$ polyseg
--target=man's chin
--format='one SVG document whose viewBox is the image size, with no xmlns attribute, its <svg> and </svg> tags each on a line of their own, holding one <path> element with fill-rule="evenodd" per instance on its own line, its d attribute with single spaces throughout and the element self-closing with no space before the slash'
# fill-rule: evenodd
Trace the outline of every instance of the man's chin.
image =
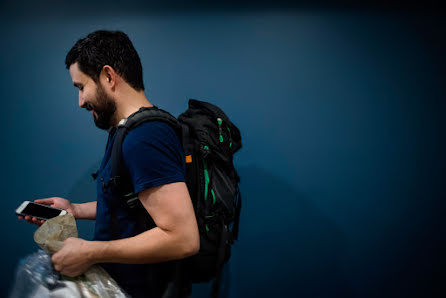
<svg viewBox="0 0 446 298">
<path fill-rule="evenodd" d="M 110 122 L 111 121 L 105 121 L 99 117 L 94 117 L 94 122 L 97 128 L 98 127 L 100 129 L 107 130 L 111 127 Z"/>
</svg>

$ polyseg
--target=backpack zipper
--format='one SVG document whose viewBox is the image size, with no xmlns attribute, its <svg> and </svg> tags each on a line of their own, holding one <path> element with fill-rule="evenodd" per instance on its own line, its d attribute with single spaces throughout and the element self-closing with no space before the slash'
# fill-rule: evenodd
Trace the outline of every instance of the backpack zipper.
<svg viewBox="0 0 446 298">
<path fill-rule="evenodd" d="M 223 120 L 221 118 L 217 118 L 217 120 L 219 128 L 219 141 L 222 143 L 224 141 L 222 133 L 222 124 Z"/>
</svg>

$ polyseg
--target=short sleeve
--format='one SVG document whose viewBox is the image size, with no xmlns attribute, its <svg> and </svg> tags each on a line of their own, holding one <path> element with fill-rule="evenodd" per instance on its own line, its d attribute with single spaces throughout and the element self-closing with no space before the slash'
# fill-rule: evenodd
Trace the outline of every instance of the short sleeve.
<svg viewBox="0 0 446 298">
<path fill-rule="evenodd" d="M 185 182 L 185 167 L 183 150 L 179 140 L 175 132 L 167 123 L 154 121 L 145 123 L 130 131 L 124 140 L 123 147 L 123 158 L 127 169 L 131 177 L 133 183 L 135 194 L 144 190 L 166 184 L 177 182 Z"/>
</svg>

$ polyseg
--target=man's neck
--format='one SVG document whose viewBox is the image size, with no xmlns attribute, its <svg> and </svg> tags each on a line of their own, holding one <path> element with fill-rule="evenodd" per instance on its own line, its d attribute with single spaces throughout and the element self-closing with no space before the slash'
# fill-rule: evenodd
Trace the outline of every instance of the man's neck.
<svg viewBox="0 0 446 298">
<path fill-rule="evenodd" d="M 138 92 L 133 89 L 119 97 L 119 101 L 116 101 L 117 109 L 115 115 L 116 115 L 114 121 L 115 125 L 113 126 L 117 127 L 118 123 L 123 119 L 128 118 L 132 114 L 139 110 L 142 107 L 152 107 L 153 105 L 149 102 L 143 91 Z"/>
</svg>

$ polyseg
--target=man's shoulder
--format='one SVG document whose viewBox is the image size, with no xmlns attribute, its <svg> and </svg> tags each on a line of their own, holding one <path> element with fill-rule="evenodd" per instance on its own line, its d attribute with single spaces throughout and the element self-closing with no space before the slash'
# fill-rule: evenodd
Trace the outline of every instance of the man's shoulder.
<svg viewBox="0 0 446 298">
<path fill-rule="evenodd" d="M 169 144 L 175 142 L 177 137 L 173 128 L 168 124 L 164 122 L 160 121 L 151 121 L 142 124 L 135 128 L 130 131 L 125 138 L 123 144 L 123 150 L 126 151 L 131 150 L 136 147 L 146 145 L 152 145 Z"/>
<path fill-rule="evenodd" d="M 130 131 L 129 132 L 126 139 L 130 138 L 134 138 L 139 136 L 156 135 L 161 135 L 166 132 L 170 131 L 174 132 L 172 127 L 168 124 L 162 121 L 149 121 L 138 126 Z"/>
</svg>

